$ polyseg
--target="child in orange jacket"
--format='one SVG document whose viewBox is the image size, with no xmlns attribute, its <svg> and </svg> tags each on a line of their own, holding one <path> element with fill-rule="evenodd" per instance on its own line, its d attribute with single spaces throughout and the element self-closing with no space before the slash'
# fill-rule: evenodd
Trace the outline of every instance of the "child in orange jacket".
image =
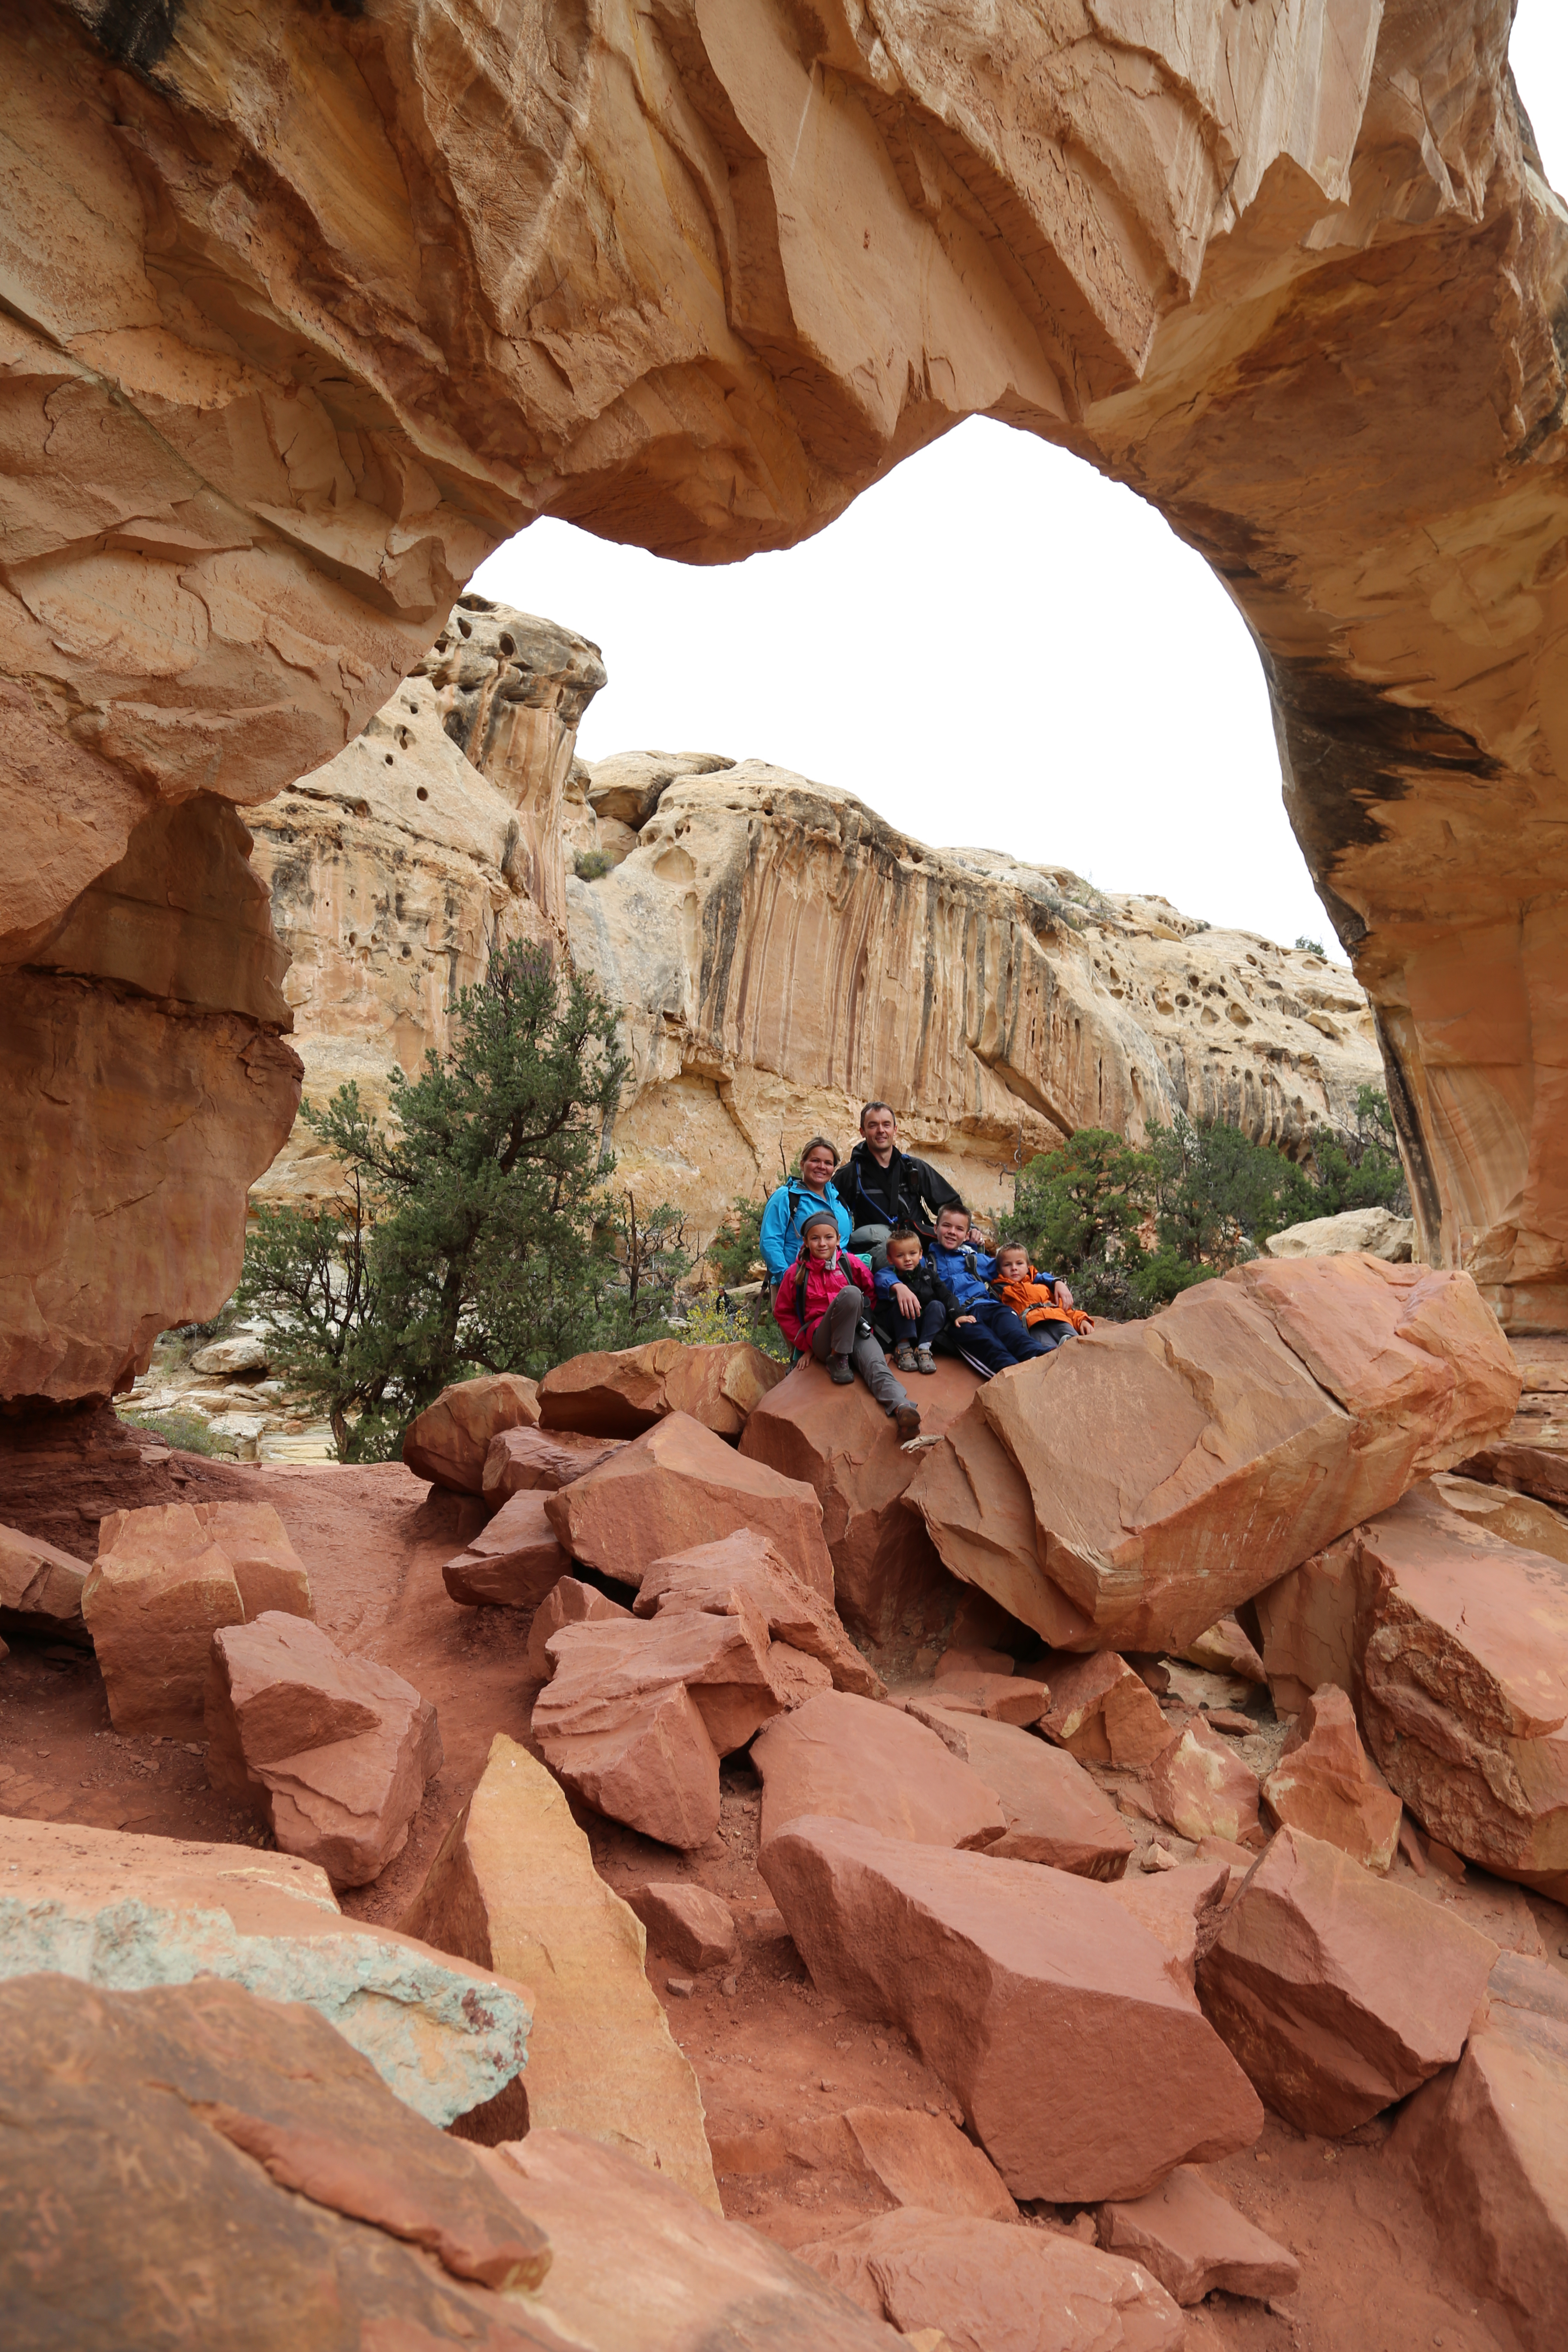
<svg viewBox="0 0 1568 2352">
<path fill-rule="evenodd" d="M 1056 1276 L 1038 1274 L 1030 1263 L 1027 1251 L 1021 1244 L 1005 1244 L 996 1253 L 996 1274 L 990 1288 L 1030 1328 L 1055 1344 L 1092 1328 L 1092 1318 L 1071 1304 L 1070 1294 Z"/>
</svg>

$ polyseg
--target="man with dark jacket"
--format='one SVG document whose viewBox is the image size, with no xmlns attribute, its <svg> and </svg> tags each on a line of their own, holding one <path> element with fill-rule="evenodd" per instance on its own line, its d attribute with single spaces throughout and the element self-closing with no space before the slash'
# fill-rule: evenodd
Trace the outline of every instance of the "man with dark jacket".
<svg viewBox="0 0 1568 2352">
<path fill-rule="evenodd" d="M 863 1256 L 869 1254 L 874 1266 L 880 1267 L 890 1230 L 907 1224 L 929 1244 L 941 1209 L 960 1204 L 958 1192 L 930 1164 L 898 1149 L 896 1115 L 885 1102 L 871 1102 L 863 1108 L 859 1121 L 861 1139 L 836 1174 L 836 1189 L 853 1223 L 847 1246 Z"/>
</svg>

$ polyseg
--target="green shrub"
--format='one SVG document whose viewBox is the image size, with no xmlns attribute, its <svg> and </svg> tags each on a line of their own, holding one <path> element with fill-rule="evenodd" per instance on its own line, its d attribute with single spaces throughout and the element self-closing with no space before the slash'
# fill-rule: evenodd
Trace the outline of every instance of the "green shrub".
<svg viewBox="0 0 1568 2352">
<path fill-rule="evenodd" d="M 1326 951 L 1322 942 L 1304 935 L 1298 935 L 1294 943 L 1296 950 L 1308 952 L 1326 961 Z"/>
<path fill-rule="evenodd" d="M 145 1416 L 121 1406 L 118 1415 L 127 1425 L 160 1437 L 175 1449 L 211 1457 L 233 1456 L 237 1451 L 233 1442 L 215 1436 L 199 1415 L 174 1408 Z"/>
<path fill-rule="evenodd" d="M 602 878 L 612 870 L 616 862 L 606 851 L 594 850 L 578 853 L 574 861 L 574 869 L 577 878 L 589 882 Z"/>
<path fill-rule="evenodd" d="M 763 1263 L 759 1229 L 766 1202 L 759 1200 L 737 1197 L 704 1254 L 725 1284 L 740 1285 L 760 1277 L 752 1270 Z"/>
</svg>

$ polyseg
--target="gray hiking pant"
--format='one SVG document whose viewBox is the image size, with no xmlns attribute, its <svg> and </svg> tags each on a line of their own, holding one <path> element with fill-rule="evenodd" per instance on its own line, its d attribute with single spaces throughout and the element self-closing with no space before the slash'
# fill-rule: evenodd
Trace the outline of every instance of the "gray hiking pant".
<svg viewBox="0 0 1568 2352">
<path fill-rule="evenodd" d="M 889 1412 L 910 1402 L 909 1394 L 889 1367 L 882 1348 L 874 1337 L 858 1335 L 858 1327 L 867 1305 L 859 1289 L 851 1283 L 835 1296 L 816 1327 L 811 1342 L 811 1354 L 821 1363 L 834 1355 L 847 1355 L 876 1401 Z"/>
</svg>

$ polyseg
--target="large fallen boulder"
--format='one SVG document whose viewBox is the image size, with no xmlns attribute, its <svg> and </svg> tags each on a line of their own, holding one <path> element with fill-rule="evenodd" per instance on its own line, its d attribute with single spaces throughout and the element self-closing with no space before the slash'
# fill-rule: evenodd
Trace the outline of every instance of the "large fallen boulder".
<svg viewBox="0 0 1568 2352">
<path fill-rule="evenodd" d="M 935 1631 L 952 1614 L 954 1590 L 921 1518 L 903 1505 L 902 1497 L 915 1475 L 920 1456 L 903 1452 L 896 1427 L 860 1381 L 847 1390 L 833 1386 L 823 1365 L 803 1360 L 758 1404 L 740 1441 L 742 1454 L 814 1488 L 822 1505 L 824 1533 L 834 1565 L 837 1606 L 854 1631 L 878 1642 Z M 942 1436 L 970 1405 L 979 1386 L 978 1376 L 958 1359 L 942 1358 L 935 1374 L 914 1382 L 923 1436 Z"/>
<path fill-rule="evenodd" d="M 532 1610 L 568 1571 L 571 1565 L 545 1513 L 546 1491 L 530 1490 L 513 1495 L 462 1551 L 443 1565 L 442 1578 L 450 1598 L 463 1605 L 495 1605 Z"/>
<path fill-rule="evenodd" d="M 319 1863 L 337 1885 L 366 1885 L 401 1851 L 428 1781 L 441 1768 L 442 1753 L 435 1710 L 404 1678 L 374 1659 L 345 1654 L 313 1622 L 268 1611 L 249 1625 L 224 1627 L 214 1635 L 205 1704 L 208 1778 L 214 1787 L 254 1802 L 282 1851 Z"/>
<path fill-rule="evenodd" d="M 1398 2101 L 1458 2057 L 1499 1948 L 1451 1913 L 1368 1874 L 1341 1851 L 1298 1831 L 1280 1830 L 1237 1895 L 1198 1970 L 1203 2008 L 1268 2105 L 1304 2131 L 1337 2137 Z"/>
<path fill-rule="evenodd" d="M 780 1475 L 742 1454 L 689 1416 L 678 1412 L 660 1421 L 609 1460 L 547 1498 L 547 1516 L 570 1556 L 622 1582 L 638 1585 L 654 1561 L 751 1527 L 766 1535 L 803 1580 L 826 1601 L 833 1597 L 833 1566 L 823 1537 L 821 1507 L 810 1486 Z"/>
<path fill-rule="evenodd" d="M 1543 1961 L 1504 1954 L 1494 1968 L 1483 2008 L 1457 2066 L 1445 2070 L 1411 2100 L 1397 2125 L 1387 2153 L 1415 2179 L 1440 2231 L 1447 2258 L 1474 2292 L 1500 2303 L 1526 2352 L 1558 2352 L 1568 2337 L 1568 1985 Z"/>
<path fill-rule="evenodd" d="M 763 1723 L 830 1685 L 827 1668 L 769 1637 L 764 1619 L 743 1600 L 733 1613 L 661 1612 L 656 1618 L 590 1619 L 562 1628 L 547 1643 L 552 1676 L 535 1702 L 531 1728 L 546 1759 L 565 1785 L 603 1813 L 666 1843 L 690 1849 L 705 1843 L 718 1827 L 720 1759 L 746 1744 Z"/>
<path fill-rule="evenodd" d="M 1425 1485 L 1260 1595 L 1258 1605 L 1265 1660 L 1280 1706 L 1302 1704 L 1302 1685 L 1336 1682 L 1355 1703 L 1370 1751 L 1394 1790 L 1434 1837 L 1498 1875 L 1568 1900 L 1568 1567 L 1507 1542 L 1452 1511 Z"/>
<path fill-rule="evenodd" d="M 271 1505 L 246 1503 L 163 1504 L 110 1513 L 100 1521 L 99 1556 L 81 1592 L 82 1612 L 103 1675 L 110 1717 L 117 1730 L 188 1738 L 201 1736 L 213 1635 L 222 1628 L 242 1625 L 271 1612 L 310 1621 L 313 1612 L 309 1578 Z"/>
<path fill-rule="evenodd" d="M 900 2352 L 901 2338 L 826 2285 L 816 2273 L 755 2230 L 718 2218 L 671 2179 L 575 2131 L 535 2127 L 525 2138 L 483 2153 L 492 2179 L 548 2237 L 552 2256 L 549 2276 L 528 2301 L 529 2315 L 581 2352 L 719 2352 L 719 2347 L 778 2347 L 778 2352 Z"/>
<path fill-rule="evenodd" d="M 908 2209 L 877 2217 L 828 2242 L 805 2246 L 801 2252 L 834 2287 L 918 2343 L 951 2347 L 951 2352 L 1180 2352 L 1187 2335 L 1179 2307 L 1147 2268 L 1057 2231 L 1017 2228 L 1000 2221 L 953 2218 L 937 2211 Z"/>
<path fill-rule="evenodd" d="M 697 2077 L 675 2043 L 646 1972 L 646 1933 L 629 1908 L 601 1879 L 559 1783 L 526 1749 L 498 1733 L 480 1782 L 442 1843 L 402 1924 L 404 1931 L 483 1969 L 496 1969 L 536 1989 L 527 2079 L 531 2127 L 583 2133 L 678 2183 L 714 2211 L 720 2210 Z"/>
<path fill-rule="evenodd" d="M 1281 1260 L 1357 1253 L 1396 1264 L 1410 1263 L 1415 1236 L 1414 1219 L 1397 1216 L 1384 1207 L 1373 1206 L 1307 1221 L 1289 1226 L 1270 1236 L 1264 1245 L 1268 1256 Z"/>
<path fill-rule="evenodd" d="M 686 1415 L 723 1438 L 738 1438 L 753 1409 L 785 1375 L 785 1366 L 746 1340 L 692 1346 L 670 1337 L 623 1349 L 584 1353 L 552 1368 L 539 1387 L 540 1425 L 606 1438 L 634 1439 L 673 1412 Z"/>
<path fill-rule="evenodd" d="M 484 1500 L 496 1511 L 515 1495 L 532 1490 L 556 1491 L 610 1457 L 625 1441 L 617 1439 L 597 1439 L 571 1433 L 521 1425 L 499 1432 L 489 1444 L 480 1478 Z"/>
<path fill-rule="evenodd" d="M 493 2182 L 479 2152 L 440 2132 L 393 2095 L 350 2043 L 308 2008 L 259 1998 L 238 1985 L 210 1980 L 111 1992 L 48 1974 L 0 1985 L 0 2067 L 8 2127 L 0 2133 L 1 2275 L 6 2346 L 26 2352 L 55 2346 L 151 2347 L 185 2339 L 216 2347 L 415 2347 L 425 2352 L 565 2352 L 561 2337 L 501 2290 L 536 2288 L 550 2266 L 548 2238 Z"/>
<path fill-rule="evenodd" d="M 1102 2204 L 1098 2218 L 1100 2246 L 1141 2263 L 1183 2306 L 1195 2305 L 1215 2290 L 1263 2301 L 1292 2294 L 1300 2284 L 1300 2264 L 1292 2253 L 1247 2220 L 1196 2168 L 1182 2165 L 1142 2200 Z"/>
<path fill-rule="evenodd" d="M 947 1437 L 928 1454 L 908 1490 L 948 1569 L 985 1590 L 1058 1648 L 1175 1650 L 1364 1517 L 1391 1506 L 1413 1481 L 1453 1465 L 1509 1422 L 1520 1378 L 1502 1336 L 1469 1276 L 1353 1255 L 1286 1262 L 1257 1261 L 1193 1288 L 1147 1323 L 1100 1327 L 1074 1344 L 984 1385 Z"/>
<path fill-rule="evenodd" d="M 842 1692 L 822 1694 L 768 1727 L 752 1744 L 752 1761 L 763 1780 L 761 1837 L 764 1845 L 798 1816 L 829 1817 L 859 1824 L 888 1837 L 952 1847 L 987 1847 L 1006 1832 L 1006 1816 L 994 1790 L 936 1733 L 899 1709 Z"/>
<path fill-rule="evenodd" d="M 534 1425 L 539 1422 L 538 1384 L 522 1375 L 496 1373 L 449 1385 L 408 1425 L 401 1454 L 405 1465 L 416 1475 L 458 1493 L 481 1495 L 483 1471 L 489 1445 L 498 1433 L 511 1427 Z"/>
<path fill-rule="evenodd" d="M 86 1643 L 89 1640 L 82 1616 L 81 1594 L 91 1566 L 65 1551 L 9 1527 L 0 1526 L 0 1627 L 9 1632 L 38 1634 Z"/>
<path fill-rule="evenodd" d="M 960 2100 L 968 2122 L 1016 2198 L 1079 2202 L 1143 2195 L 1179 2162 L 1214 2159 L 1252 2144 L 1263 2122 L 1256 2095 L 1169 1965 L 1167 1949 L 1116 1899 L 1117 1890 L 1059 1871 L 887 1837 L 848 1822 L 803 1817 L 763 1843 L 759 1866 L 816 1985 L 858 2015 L 896 2023 Z M 1026 2053 L 1071 2053 L 1058 2064 L 1029 2063 Z"/>
<path fill-rule="evenodd" d="M 992 1790 L 1002 1809 L 1007 1828 L 984 1850 L 1000 1858 L 1038 1863 L 1089 1878 L 1106 1881 L 1121 1878 L 1135 1843 L 1117 1809 L 1074 1758 L 1022 1728 L 956 1712 L 934 1700 L 908 1703 L 907 1710 L 929 1728 Z"/>
<path fill-rule="evenodd" d="M 634 1606 L 637 1615 L 695 1610 L 734 1615 L 748 1601 L 764 1619 L 772 1637 L 828 1666 L 835 1687 L 876 1699 L 885 1695 L 881 1680 L 848 1638 L 834 1605 L 805 1582 L 765 1534 L 749 1528 L 656 1561 L 644 1576 Z"/>
<path fill-rule="evenodd" d="M 206 1979 L 237 1983 L 273 2002 L 307 2004 L 365 2056 L 398 2098 L 439 2126 L 482 2110 L 521 2129 L 528 2116 L 522 2077 L 533 1999 L 528 1988 L 438 1951 L 404 1933 L 342 1916 L 323 1870 L 302 1859 L 240 1845 L 211 1844 L 0 1817 L 0 1979 L 52 1970 L 114 1992 Z"/>
<path fill-rule="evenodd" d="M 1334 1685 L 1324 1685 L 1310 1697 L 1287 1738 L 1279 1764 L 1263 1783 L 1262 1797 L 1273 1824 L 1299 1829 L 1340 1849 L 1364 1866 L 1381 1874 L 1388 1870 L 1396 1847 L 1403 1807 L 1363 1748 L 1349 1695 Z"/>
</svg>

